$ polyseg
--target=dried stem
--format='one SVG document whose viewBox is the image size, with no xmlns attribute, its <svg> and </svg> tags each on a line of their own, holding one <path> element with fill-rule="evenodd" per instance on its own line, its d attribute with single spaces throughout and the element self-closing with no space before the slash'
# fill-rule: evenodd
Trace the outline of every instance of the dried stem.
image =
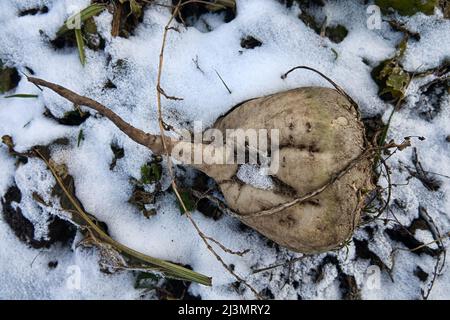
<svg viewBox="0 0 450 320">
<path fill-rule="evenodd" d="M 51 89 L 56 93 L 77 105 L 88 107 L 95 110 L 115 124 L 119 129 L 136 142 L 152 150 L 156 154 L 162 154 L 164 150 L 171 150 L 175 142 L 170 139 L 166 138 L 163 145 L 162 140 L 160 136 L 147 133 L 132 126 L 115 113 L 100 103 L 90 98 L 78 94 L 62 86 L 34 77 L 28 77 L 28 80 L 33 84 Z"/>
<path fill-rule="evenodd" d="M 434 286 L 435 281 L 437 277 L 442 271 L 445 265 L 446 259 L 446 249 L 442 240 L 449 236 L 450 236 L 450 233 L 443 236 L 441 234 L 433 219 L 432 218 L 424 207 L 419 207 L 419 216 L 425 220 L 432 235 L 439 249 L 439 255 L 438 255 L 433 273 L 433 277 L 431 281 L 428 285 L 426 291 L 424 290 L 422 294 L 424 299 L 427 300 Z M 443 257 L 441 260 L 441 255 Z"/>
</svg>

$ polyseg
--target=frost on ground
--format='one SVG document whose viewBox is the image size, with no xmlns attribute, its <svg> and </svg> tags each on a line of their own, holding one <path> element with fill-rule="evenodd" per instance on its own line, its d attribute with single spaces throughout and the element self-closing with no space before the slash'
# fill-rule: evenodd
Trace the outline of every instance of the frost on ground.
<svg viewBox="0 0 450 320">
<path fill-rule="evenodd" d="M 388 138 L 400 142 L 407 136 L 421 136 L 426 140 L 412 139 L 413 146 L 391 156 L 388 161 L 391 170 L 392 202 L 382 218 L 359 228 L 351 242 L 341 250 L 311 257 L 265 271 L 254 271 L 301 256 L 280 248 L 227 215 L 215 220 L 197 211 L 193 215 L 203 232 L 235 250 L 250 249 L 244 257 L 222 253 L 223 258 L 239 274 L 268 298 L 287 299 L 347 298 L 380 299 L 420 299 L 437 275 L 430 299 L 450 299 L 450 264 L 443 262 L 435 243 L 412 252 L 408 250 L 433 241 L 429 220 L 442 235 L 450 231 L 450 128 L 450 101 L 447 82 L 441 89 L 433 85 L 436 74 L 412 79 L 403 108 L 393 115 Z M 276 0 L 238 0 L 236 18 L 225 24 L 222 15 L 207 13 L 191 27 L 178 26 L 179 32 L 169 32 L 162 83 L 167 93 L 185 99 L 181 101 L 165 100 L 163 104 L 165 121 L 171 126 L 190 128 L 194 121 L 202 121 L 205 128 L 236 104 L 248 99 L 302 86 L 330 86 L 323 79 L 307 71 L 299 71 L 282 80 L 279 76 L 295 65 L 306 65 L 320 70 L 345 89 L 359 103 L 364 118 L 380 116 L 386 123 L 393 107 L 378 97 L 378 88 L 371 76 L 371 70 L 382 61 L 393 57 L 403 36 L 383 20 L 380 29 L 370 30 L 366 25 L 368 8 L 361 1 L 327 2 L 316 15 L 327 15 L 327 25 L 344 25 L 349 33 L 342 42 L 336 43 L 318 34 L 298 18 L 301 9 L 295 5 L 290 8 Z M 185 216 L 181 215 L 176 200 L 165 181 L 154 204 L 156 215 L 147 218 L 129 200 L 133 192 L 132 179 L 141 180 L 141 166 L 151 160 L 151 152 L 134 143 L 108 121 L 93 114 L 78 126 L 63 125 L 47 115 L 59 118 L 74 108 L 71 104 L 48 90 L 40 91 L 22 76 L 16 88 L 0 97 L 0 135 L 12 136 L 17 151 L 25 151 L 36 145 L 47 145 L 60 138 L 68 138 L 68 144 L 52 147 L 52 160 L 65 164 L 75 181 L 76 194 L 86 210 L 107 224 L 110 235 L 124 244 L 149 255 L 186 265 L 213 278 L 213 287 L 190 284 L 188 294 L 205 299 L 255 298 L 251 292 L 233 278 L 208 251 Z M 142 21 L 130 38 L 111 37 L 112 15 L 106 11 L 95 18 L 100 35 L 105 39 L 105 50 L 86 50 L 87 62 L 84 68 L 80 63 L 76 48 L 54 49 L 48 42 L 75 8 L 85 8 L 90 2 L 86 0 L 10 0 L 2 2 L 0 13 L 0 59 L 6 65 L 64 86 L 101 102 L 135 126 L 151 133 L 158 133 L 155 87 L 159 52 L 163 29 L 171 14 L 164 6 L 147 6 Z M 132 272 L 104 273 L 99 270 L 97 251 L 79 248 L 80 233 L 69 244 L 61 242 L 36 250 L 20 241 L 1 215 L 0 224 L 0 298 L 121 299 L 156 298 L 155 290 L 135 289 L 136 274 Z M 51 201 L 50 189 L 54 184 L 53 177 L 39 160 L 17 163 L 4 144 L 0 148 L 0 192 L 4 212 L 6 194 L 15 186 L 21 190 L 21 201 L 9 203 L 13 210 L 19 208 L 34 227 L 33 237 L 37 240 L 48 240 L 49 224 L 60 211 L 38 203 L 33 195 L 38 192 L 44 202 Z M 441 66 L 450 56 L 450 21 L 438 10 L 431 16 L 397 17 L 409 31 L 420 33 L 420 41 L 410 39 L 401 63 L 408 72 L 420 72 Z M 250 167 L 241 172 L 241 178 L 270 189 L 270 181 L 260 180 L 258 169 Z M 256 39 L 262 44 L 253 48 L 241 47 L 241 40 L 248 37 Z M 46 13 L 19 15 L 20 11 L 45 6 L 49 7 Z M 14 93 L 38 94 L 38 99 L 3 98 Z M 112 145 L 123 148 L 123 157 L 117 159 Z M 387 187 L 386 178 L 382 175 L 380 185 Z M 228 93 L 217 72 L 233 93 Z"/>
</svg>

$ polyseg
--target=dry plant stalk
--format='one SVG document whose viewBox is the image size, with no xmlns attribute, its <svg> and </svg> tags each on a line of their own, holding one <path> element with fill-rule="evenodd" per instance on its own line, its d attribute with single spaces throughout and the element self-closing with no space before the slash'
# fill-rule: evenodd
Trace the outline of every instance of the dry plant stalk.
<svg viewBox="0 0 450 320">
<path fill-rule="evenodd" d="M 37 147 L 33 149 L 35 154 L 44 161 L 50 171 L 67 198 L 75 209 L 72 213 L 74 220 L 81 228 L 89 233 L 91 242 L 101 250 L 107 249 L 109 252 L 116 253 L 124 263 L 121 265 L 115 265 L 112 267 L 127 269 L 131 268 L 149 272 L 158 272 L 168 278 L 187 281 L 192 281 L 204 285 L 211 286 L 211 278 L 195 272 L 191 270 L 170 262 L 148 256 L 130 248 L 116 241 L 106 234 L 91 218 L 82 208 L 77 200 L 67 188 L 57 171 L 51 163 Z M 126 257 L 131 263 L 125 261 L 122 256 Z"/>
<path fill-rule="evenodd" d="M 100 257 L 104 265 L 108 265 L 114 270 L 120 269 L 131 270 L 139 270 L 145 272 L 155 272 L 169 278 L 186 281 L 190 281 L 209 286 L 213 285 L 210 277 L 203 275 L 174 263 L 149 256 L 132 249 L 112 239 L 100 226 L 95 218 L 84 211 L 81 203 L 76 197 L 70 187 L 66 185 L 60 167 L 53 162 L 49 155 L 49 151 L 40 146 L 34 147 L 30 151 L 24 152 L 17 152 L 14 147 L 14 142 L 11 136 L 4 135 L 1 140 L 8 148 L 10 155 L 20 158 L 39 158 L 44 162 L 56 181 L 56 185 L 61 189 L 62 195 L 66 197 L 70 207 L 64 206 L 60 198 L 62 210 L 70 213 L 70 220 L 88 235 L 80 242 L 85 245 L 92 245 L 96 247 L 100 250 Z M 38 196 L 37 200 L 39 203 L 48 207 L 53 205 L 45 202 Z"/>
</svg>

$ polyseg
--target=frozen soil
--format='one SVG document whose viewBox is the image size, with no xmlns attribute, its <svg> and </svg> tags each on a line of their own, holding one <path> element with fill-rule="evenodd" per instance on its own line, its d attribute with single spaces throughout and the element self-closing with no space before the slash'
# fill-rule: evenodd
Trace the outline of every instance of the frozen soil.
<svg viewBox="0 0 450 320">
<path fill-rule="evenodd" d="M 151 152 L 130 140 L 111 123 L 89 111 L 90 116 L 68 120 L 60 120 L 75 107 L 49 90 L 41 91 L 25 79 L 24 72 L 62 85 L 101 102 L 135 126 L 152 133 L 158 133 L 155 83 L 163 29 L 171 14 L 164 6 L 147 5 L 141 22 L 129 38 L 111 37 L 112 14 L 105 11 L 95 18 L 99 33 L 105 41 L 104 49 L 96 51 L 86 48 L 87 64 L 83 67 L 80 63 L 76 47 L 67 46 L 57 49 L 49 42 L 66 19 L 76 10 L 88 6 L 88 0 L 9 0 L 2 2 L 0 13 L 0 61 L 19 70 L 20 79 L 16 88 L 0 96 L 0 135 L 12 136 L 17 151 L 23 152 L 37 145 L 48 145 L 61 138 L 69 140 L 66 144 L 52 144 L 52 159 L 67 166 L 68 173 L 73 177 L 76 194 L 86 210 L 105 223 L 111 236 L 126 245 L 151 256 L 176 262 L 213 278 L 213 287 L 197 285 L 181 286 L 159 281 L 158 286 L 184 293 L 178 297 L 209 299 L 254 299 L 253 294 L 229 274 L 208 251 L 188 220 L 183 216 L 169 187 L 167 170 L 163 161 L 161 182 L 143 187 L 148 192 L 159 191 L 146 208 L 157 214 L 147 215 L 129 201 L 134 192 L 133 179 L 141 180 L 141 166 L 152 160 Z M 391 170 L 392 195 L 389 207 L 381 218 L 358 228 L 351 242 L 341 250 L 303 258 L 294 263 L 254 273 L 260 269 L 301 257 L 274 244 L 229 216 L 195 211 L 193 217 L 205 233 L 235 250 L 250 250 L 244 257 L 222 253 L 223 259 L 268 299 L 422 299 L 437 273 L 430 299 L 450 299 L 450 266 L 437 243 L 421 246 L 435 240 L 436 230 L 442 235 L 450 232 L 450 104 L 449 83 L 432 74 L 413 78 L 402 107 L 392 118 L 388 138 L 400 142 L 407 136 L 418 136 L 426 139 L 412 139 L 413 146 L 390 156 L 387 162 Z M 343 25 L 349 33 L 339 43 L 319 34 L 298 17 L 302 10 L 295 4 L 289 7 L 277 0 L 238 0 L 235 19 L 222 14 L 205 13 L 186 28 L 179 24 L 178 31 L 169 32 L 162 83 L 164 90 L 172 96 L 183 97 L 182 101 L 163 100 L 165 122 L 175 127 L 191 128 L 196 120 L 206 128 L 235 105 L 248 99 L 302 86 L 330 86 L 323 79 L 307 71 L 300 71 L 283 80 L 279 76 L 296 65 L 306 65 L 318 69 L 344 88 L 358 103 L 364 118 L 387 122 L 393 106 L 379 98 L 377 86 L 370 73 L 380 62 L 393 57 L 403 36 L 383 20 L 380 29 L 370 30 L 366 24 L 369 15 L 364 1 L 327 1 L 324 7 L 312 9 L 317 18 L 326 15 L 328 26 Z M 137 274 L 132 272 L 105 273 L 100 270 L 97 251 L 77 246 L 81 238 L 60 208 L 46 206 L 41 203 L 57 202 L 52 191 L 55 181 L 43 163 L 37 159 L 22 161 L 10 155 L 6 145 L 0 145 L 0 190 L 2 214 L 0 220 L 0 299 L 122 299 L 161 298 L 157 290 L 135 287 Z M 407 72 L 418 73 L 445 65 L 450 57 L 450 21 L 437 9 L 434 15 L 417 14 L 407 18 L 393 15 L 409 30 L 420 34 L 420 40 L 410 38 L 401 62 Z M 250 167 L 240 173 L 247 182 L 269 188 L 271 182 L 260 178 L 256 169 Z M 200 179 L 190 170 L 178 167 L 177 174 L 195 182 Z M 3 98 L 16 93 L 38 94 L 38 99 Z M 385 188 L 389 184 L 384 174 L 378 183 Z M 73 282 L 73 275 L 79 275 L 79 285 Z M 230 95 L 217 73 L 232 91 Z"/>
</svg>

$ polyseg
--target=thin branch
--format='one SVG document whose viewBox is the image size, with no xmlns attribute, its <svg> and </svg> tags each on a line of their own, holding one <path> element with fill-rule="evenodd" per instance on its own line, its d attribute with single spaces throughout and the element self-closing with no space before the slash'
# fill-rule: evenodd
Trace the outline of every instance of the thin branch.
<svg viewBox="0 0 450 320">
<path fill-rule="evenodd" d="M 334 86 L 337 91 L 342 95 L 351 103 L 358 115 L 359 117 L 359 107 L 357 103 L 338 85 L 332 80 L 321 72 L 313 68 L 306 66 L 297 66 L 289 70 L 284 74 L 281 77 L 282 80 L 286 79 L 289 74 L 294 71 L 298 69 L 305 69 L 314 72 L 318 74 L 325 79 Z"/>
<path fill-rule="evenodd" d="M 337 173 L 332 176 L 329 180 L 320 187 L 302 196 L 298 197 L 293 200 L 274 207 L 266 210 L 250 213 L 241 216 L 246 218 L 251 217 L 258 217 L 276 214 L 289 208 L 295 205 L 306 201 L 320 194 L 333 184 L 339 179 L 343 176 L 364 159 L 368 159 L 372 156 L 373 150 L 369 149 L 360 154 L 360 155 L 353 160 L 348 163 L 344 168 Z"/>
</svg>

